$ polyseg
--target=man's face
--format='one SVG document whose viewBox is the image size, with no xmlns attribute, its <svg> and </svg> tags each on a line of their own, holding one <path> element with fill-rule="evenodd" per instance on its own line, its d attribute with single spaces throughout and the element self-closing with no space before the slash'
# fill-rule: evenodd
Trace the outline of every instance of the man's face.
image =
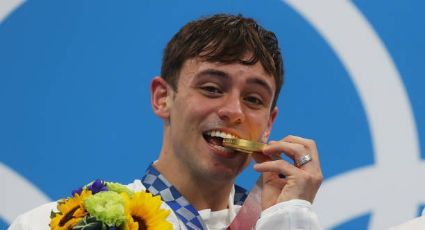
<svg viewBox="0 0 425 230">
<path fill-rule="evenodd" d="M 251 158 L 248 154 L 232 151 L 221 146 L 222 137 L 231 136 L 251 140 L 265 142 L 268 137 L 277 109 L 270 109 L 276 87 L 273 77 L 267 74 L 260 63 L 253 65 L 211 63 L 194 59 L 190 59 L 185 62 L 181 70 L 177 88 L 177 92 L 172 91 L 170 98 L 169 117 L 170 149 L 174 154 L 178 162 L 192 174 L 205 178 L 222 180 L 236 177 L 248 164 Z"/>
</svg>

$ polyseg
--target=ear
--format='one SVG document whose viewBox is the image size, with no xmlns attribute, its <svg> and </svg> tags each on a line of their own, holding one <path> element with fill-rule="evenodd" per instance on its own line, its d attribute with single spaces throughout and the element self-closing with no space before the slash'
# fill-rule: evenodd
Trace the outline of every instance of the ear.
<svg viewBox="0 0 425 230">
<path fill-rule="evenodd" d="M 275 106 L 273 110 L 271 111 L 267 126 L 267 128 L 263 134 L 261 141 L 264 143 L 266 143 L 270 136 L 272 127 L 278 112 L 278 108 Z"/>
<path fill-rule="evenodd" d="M 154 113 L 159 117 L 164 120 L 168 120 L 170 116 L 170 112 L 169 110 L 171 101 L 168 99 L 171 97 L 172 89 L 164 79 L 158 76 L 152 80 L 150 89 L 151 93 L 151 102 L 153 110 Z"/>
</svg>

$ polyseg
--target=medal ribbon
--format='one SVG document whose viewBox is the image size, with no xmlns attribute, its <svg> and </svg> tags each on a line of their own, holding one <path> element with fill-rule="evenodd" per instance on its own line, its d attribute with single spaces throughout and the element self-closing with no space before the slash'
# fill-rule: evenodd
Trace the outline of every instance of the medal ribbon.
<svg viewBox="0 0 425 230">
<path fill-rule="evenodd" d="M 154 195 L 160 195 L 163 201 L 167 203 L 168 205 L 189 230 L 207 230 L 197 210 L 178 192 L 176 188 L 163 177 L 153 166 L 153 164 L 151 164 L 146 171 L 141 181 L 148 191 Z M 235 189 L 234 204 L 241 205 L 247 198 L 247 191 L 239 186 L 235 185 Z"/>
<path fill-rule="evenodd" d="M 255 229 L 256 222 L 260 217 L 262 210 L 261 204 L 262 182 L 262 177 L 260 176 L 257 180 L 254 187 L 249 194 L 238 213 L 232 222 L 226 230 L 246 230 Z"/>
</svg>

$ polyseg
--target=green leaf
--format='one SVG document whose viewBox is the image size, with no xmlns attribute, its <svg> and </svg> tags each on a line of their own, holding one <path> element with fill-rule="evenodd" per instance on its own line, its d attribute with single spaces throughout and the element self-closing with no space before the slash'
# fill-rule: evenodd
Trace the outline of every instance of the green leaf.
<svg viewBox="0 0 425 230">
<path fill-rule="evenodd" d="M 104 225 L 99 221 L 97 221 L 95 217 L 85 217 L 72 228 L 72 230 L 102 230 L 104 229 Z"/>
<path fill-rule="evenodd" d="M 50 219 L 52 219 L 61 212 L 57 212 L 51 211 L 50 215 Z"/>
</svg>

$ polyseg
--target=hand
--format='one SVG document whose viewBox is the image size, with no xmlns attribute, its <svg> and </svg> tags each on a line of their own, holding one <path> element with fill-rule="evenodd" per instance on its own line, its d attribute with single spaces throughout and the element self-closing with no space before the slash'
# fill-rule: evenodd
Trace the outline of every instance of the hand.
<svg viewBox="0 0 425 230">
<path fill-rule="evenodd" d="M 263 210 L 275 204 L 293 199 L 301 199 L 306 200 L 312 203 L 323 179 L 323 176 L 321 171 L 317 148 L 315 142 L 311 140 L 295 136 L 288 136 L 279 141 L 271 141 L 267 147 L 263 150 L 263 154 L 259 153 L 252 154 L 257 163 L 253 166 L 256 171 L 263 173 L 262 206 Z M 275 156 L 279 156 L 283 153 L 295 161 L 307 154 L 311 154 L 312 160 L 299 168 L 292 164 L 282 159 L 276 160 L 272 160 Z M 279 177 L 279 173 L 285 175 L 285 178 Z"/>
</svg>

